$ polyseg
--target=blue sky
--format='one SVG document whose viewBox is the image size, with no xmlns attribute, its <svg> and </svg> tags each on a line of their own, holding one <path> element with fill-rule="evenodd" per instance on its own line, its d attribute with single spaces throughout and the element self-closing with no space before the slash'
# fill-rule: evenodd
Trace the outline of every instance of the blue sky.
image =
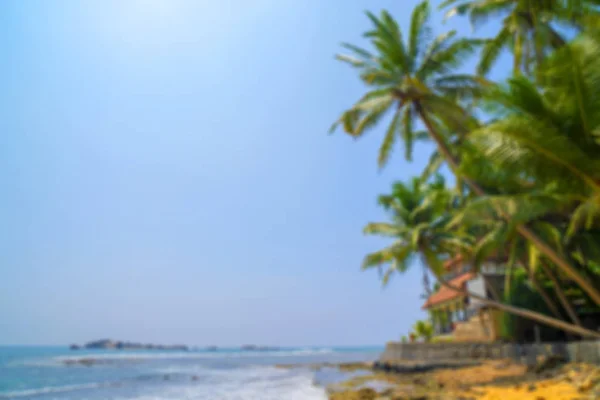
<svg viewBox="0 0 600 400">
<path fill-rule="evenodd" d="M 363 90 L 353 71 L 333 58 L 341 41 L 360 42 L 360 35 L 369 25 L 362 11 L 388 8 L 405 28 L 415 0 L 292 1 L 270 0 L 90 0 L 86 1 L 6 0 L 0 6 L 0 38 L 4 61 L 1 67 L 0 125 L 5 136 L 0 151 L 2 191 L 0 208 L 0 344 L 65 344 L 103 337 L 169 343 L 233 345 L 252 343 L 276 345 L 337 345 L 382 344 L 403 334 L 421 314 L 420 268 L 395 280 L 383 291 L 375 272 L 360 272 L 361 257 L 386 242 L 361 235 L 366 222 L 383 218 L 375 197 L 389 188 L 391 181 L 416 175 L 425 163 L 430 148 L 418 147 L 413 164 L 404 163 L 399 148 L 385 172 L 377 171 L 376 156 L 382 132 L 374 132 L 357 143 L 342 134 L 327 136 L 327 130 L 340 112 L 358 98 Z M 434 25 L 438 33 L 446 30 L 437 14 Z"/>
</svg>

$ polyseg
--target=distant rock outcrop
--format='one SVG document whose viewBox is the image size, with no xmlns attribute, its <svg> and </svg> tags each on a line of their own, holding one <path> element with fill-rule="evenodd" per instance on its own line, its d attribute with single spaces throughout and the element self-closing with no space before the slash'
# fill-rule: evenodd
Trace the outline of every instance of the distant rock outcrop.
<svg viewBox="0 0 600 400">
<path fill-rule="evenodd" d="M 149 350 L 159 350 L 182 351 L 189 351 L 189 347 L 185 345 L 166 345 L 146 344 L 131 342 L 119 341 L 115 341 L 108 339 L 103 339 L 86 343 L 83 347 L 74 344 L 69 347 L 73 350 L 84 348 L 87 349 L 99 349 L 136 350 L 140 350 L 144 349 Z"/>
<path fill-rule="evenodd" d="M 81 348 L 82 347 L 76 344 L 73 344 L 69 346 L 70 350 L 80 350 Z"/>
<path fill-rule="evenodd" d="M 98 340 L 86 343 L 83 348 L 90 349 L 113 349 L 117 348 L 117 344 L 118 342 L 113 341 L 109 339 L 100 339 L 102 340 Z"/>
</svg>

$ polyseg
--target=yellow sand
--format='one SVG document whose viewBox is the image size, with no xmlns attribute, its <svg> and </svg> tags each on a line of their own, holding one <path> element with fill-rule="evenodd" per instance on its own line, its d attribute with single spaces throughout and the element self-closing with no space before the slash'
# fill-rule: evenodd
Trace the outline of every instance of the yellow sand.
<svg viewBox="0 0 600 400">
<path fill-rule="evenodd" d="M 473 393 L 477 399 L 486 400 L 571 400 L 581 398 L 581 394 L 570 384 L 563 382 L 545 385 L 543 384 L 537 384 L 535 390 L 529 391 L 527 386 L 521 388 L 491 387 L 486 387 L 485 390 L 474 390 Z"/>
<path fill-rule="evenodd" d="M 600 399 L 595 393 L 600 389 L 600 369 L 591 365 L 577 364 L 565 365 L 543 378 L 526 373 L 526 367 L 505 361 L 490 361 L 478 366 L 456 369 L 444 369 L 418 374 L 392 374 L 374 373 L 373 375 L 354 378 L 347 383 L 348 390 L 330 395 L 330 400 L 369 400 L 382 399 L 391 400 L 410 398 L 411 387 L 432 399 L 454 399 L 471 398 L 485 400 L 553 400 Z M 396 386 L 384 393 L 377 393 L 370 389 L 352 390 L 369 381 L 382 381 Z M 513 382 L 498 382 L 508 379 Z"/>
</svg>

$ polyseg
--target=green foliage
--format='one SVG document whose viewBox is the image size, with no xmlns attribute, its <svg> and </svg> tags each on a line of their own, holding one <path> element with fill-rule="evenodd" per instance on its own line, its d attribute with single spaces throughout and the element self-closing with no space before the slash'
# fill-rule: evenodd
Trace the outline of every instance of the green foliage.
<svg viewBox="0 0 600 400">
<path fill-rule="evenodd" d="M 415 324 L 413 328 L 413 332 L 415 333 L 416 337 L 421 339 L 426 342 L 429 342 L 433 336 L 434 331 L 433 330 L 433 326 L 427 321 L 418 320 Z"/>
<path fill-rule="evenodd" d="M 503 50 L 512 50 L 514 70 L 515 74 L 522 72 L 528 73 L 542 60 L 556 49 L 564 46 L 567 41 L 561 32 L 565 29 L 580 31 L 585 20 L 591 22 L 598 18 L 597 2 L 580 0 L 571 1 L 557 0 L 476 0 L 469 1 L 456 0 L 449 0 L 441 3 L 440 8 L 446 8 L 454 6 L 447 11 L 446 17 L 459 16 L 468 16 L 474 29 L 492 19 L 501 19 L 500 31 L 493 37 L 487 40 L 482 50 L 479 64 L 476 71 L 481 74 L 487 74 L 500 55 Z"/>
<path fill-rule="evenodd" d="M 525 307 L 530 310 L 538 312 L 545 315 L 551 316 L 552 314 L 540 294 L 533 289 L 528 280 L 528 277 L 525 271 L 520 270 L 515 272 L 512 279 L 511 287 L 507 294 L 505 301 L 509 304 L 519 307 Z M 519 341 L 524 340 L 532 341 L 534 339 L 531 322 L 507 313 L 503 314 L 501 337 L 505 340 L 511 341 L 515 340 Z M 540 333 L 542 337 L 548 340 L 555 340 L 561 336 L 554 328 L 539 325 Z"/>
<path fill-rule="evenodd" d="M 383 275 L 383 284 L 387 284 L 393 273 L 398 272 L 402 273 L 407 271 L 413 261 L 419 257 L 423 259 L 428 268 L 437 276 L 442 272 L 442 261 L 455 253 L 465 251 L 471 246 L 470 239 L 467 235 L 462 236 L 458 233 L 448 231 L 448 212 L 453 206 L 455 195 L 446 189 L 443 179 L 439 176 L 433 182 L 425 183 L 415 177 L 409 184 L 398 182 L 393 185 L 391 193 L 379 196 L 379 204 L 388 212 L 391 222 L 369 223 L 364 230 L 365 234 L 382 236 L 394 239 L 393 243 L 387 247 L 367 255 L 363 263 L 363 270 L 388 264 L 388 268 Z"/>
<path fill-rule="evenodd" d="M 435 336 L 431 339 L 431 343 L 451 343 L 455 341 L 455 340 L 454 336 L 450 335 L 446 336 Z"/>
<path fill-rule="evenodd" d="M 364 233 L 389 238 L 392 244 L 365 257 L 363 268 L 388 266 L 382 277 L 384 285 L 395 272 L 406 272 L 417 259 L 438 277 L 444 261 L 459 254 L 466 255 L 476 269 L 490 258 L 505 260 L 509 270 L 504 301 L 546 314 L 550 304 L 542 289 L 567 291 L 569 301 L 589 307 L 600 306 L 600 183 L 600 2 L 596 0 L 446 0 L 439 7 L 448 10 L 447 16 L 467 16 L 475 28 L 493 18 L 501 24 L 496 36 L 485 40 L 459 36 L 453 31 L 434 36 L 429 24 L 431 9 L 428 1 L 420 2 L 412 13 L 406 37 L 390 13 L 384 11 L 378 16 L 367 12 L 373 28 L 364 34 L 369 43 L 369 50 L 349 44 L 342 45 L 351 55 L 339 55 L 338 59 L 356 69 L 368 92 L 340 116 L 332 128 L 340 127 L 355 139 L 379 127 L 386 115 L 390 117 L 379 152 L 378 165 L 385 166 L 396 146 L 403 144 L 406 159 L 411 160 L 414 143 L 432 139 L 436 146 L 419 178 L 393 185 L 392 192 L 379 197 L 379 203 L 389 214 L 388 221 L 368 224 Z M 514 61 L 513 75 L 504 82 L 490 82 L 483 79 L 503 51 L 511 51 Z M 456 177 L 456 188 L 450 191 L 436 175 L 446 162 Z M 476 70 L 472 75 L 462 67 L 466 58 L 478 51 L 480 60 Z M 547 265 L 559 278 L 557 288 L 544 274 L 540 265 Z"/>
<path fill-rule="evenodd" d="M 363 35 L 369 39 L 373 52 L 348 44 L 341 45 L 352 53 L 337 55 L 337 59 L 359 70 L 361 80 L 371 89 L 349 109 L 345 111 L 331 128 L 332 133 L 340 125 L 348 135 L 359 137 L 375 127 L 388 114 L 393 114 L 380 147 L 378 161 L 380 168 L 387 164 L 398 138 L 402 139 L 406 159 L 411 161 L 414 142 L 427 138 L 413 130 L 415 117 L 430 116 L 434 123 L 447 124 L 462 131 L 476 122 L 456 101 L 472 99 L 480 95 L 482 81 L 476 77 L 455 73 L 466 58 L 475 52 L 480 41 L 455 37 L 457 33 L 451 32 L 431 39 L 431 29 L 429 25 L 430 6 L 428 1 L 423 1 L 413 10 L 408 39 L 404 40 L 400 27 L 386 10 L 378 17 L 371 13 L 366 14 L 372 24 L 372 29 Z"/>
</svg>

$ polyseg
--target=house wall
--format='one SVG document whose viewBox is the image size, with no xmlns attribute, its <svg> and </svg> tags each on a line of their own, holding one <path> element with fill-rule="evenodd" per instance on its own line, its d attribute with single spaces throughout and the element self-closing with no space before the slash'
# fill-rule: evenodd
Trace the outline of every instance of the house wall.
<svg viewBox="0 0 600 400">
<path fill-rule="evenodd" d="M 466 283 L 467 292 L 475 294 L 484 297 L 486 297 L 485 283 L 483 277 L 479 274 L 475 279 L 471 280 Z M 470 297 L 468 308 L 472 310 L 478 308 L 479 305 L 481 305 L 481 301 Z"/>
<path fill-rule="evenodd" d="M 488 263 L 482 266 L 482 274 L 479 274 L 476 278 L 466 283 L 467 291 L 484 297 L 488 297 L 484 279 L 482 275 L 483 274 L 499 296 L 502 296 L 504 289 L 504 282 L 505 278 L 503 273 L 504 269 L 503 266 Z M 481 301 L 470 297 L 469 302 L 468 310 L 473 310 L 479 308 L 481 305 Z"/>
</svg>

